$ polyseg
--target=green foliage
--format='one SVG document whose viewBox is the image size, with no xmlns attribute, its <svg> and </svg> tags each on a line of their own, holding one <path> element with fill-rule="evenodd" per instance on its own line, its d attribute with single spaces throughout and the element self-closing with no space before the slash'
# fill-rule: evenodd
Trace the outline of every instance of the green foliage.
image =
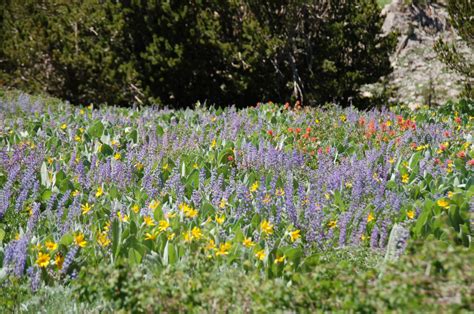
<svg viewBox="0 0 474 314">
<path fill-rule="evenodd" d="M 356 98 L 361 85 L 375 82 L 390 71 L 388 56 L 394 47 L 394 36 L 380 37 L 380 30 L 383 20 L 376 0 L 358 0 L 354 3 L 340 0 L 326 0 L 318 2 L 294 0 L 268 1 L 241 0 L 180 2 L 106 1 L 40 1 L 22 0 L 4 2 L 0 17 L 1 40 L 3 44 L 0 48 L 0 85 L 19 88 L 35 92 L 45 92 L 77 103 L 106 102 L 110 104 L 157 103 L 186 107 L 198 100 L 221 104 L 249 105 L 269 98 L 284 102 L 293 97 L 314 105 L 332 101 L 348 104 Z"/>
<path fill-rule="evenodd" d="M 398 261 L 382 268 L 380 257 L 372 252 L 351 250 L 337 250 L 314 256 L 312 267 L 303 272 L 287 272 L 285 277 L 270 279 L 253 270 L 245 271 L 229 267 L 216 267 L 191 261 L 156 273 L 149 268 L 130 265 L 108 266 L 104 268 L 84 269 L 72 285 L 79 302 L 97 304 L 100 300 L 110 311 L 120 310 L 143 312 L 157 311 L 174 312 L 229 312 L 330 311 L 383 312 L 390 311 L 420 311 L 427 312 L 472 310 L 472 296 L 469 289 L 474 280 L 472 265 L 464 261 L 474 258 L 472 250 L 459 247 L 454 248 L 438 242 L 412 245 L 408 254 Z"/>
<path fill-rule="evenodd" d="M 132 100 L 136 93 L 132 86 L 136 81 L 137 74 L 133 64 L 133 54 L 123 40 L 123 29 L 125 22 L 117 5 L 110 2 L 102 3 L 93 0 L 83 1 L 34 1 L 26 0 L 7 2 L 4 12 L 4 19 L 2 31 L 4 39 L 0 53 L 3 57 L 0 75 L 0 82 L 4 85 L 16 87 L 36 92 L 43 92 L 78 103 L 103 102 L 119 103 L 125 99 Z"/>
</svg>

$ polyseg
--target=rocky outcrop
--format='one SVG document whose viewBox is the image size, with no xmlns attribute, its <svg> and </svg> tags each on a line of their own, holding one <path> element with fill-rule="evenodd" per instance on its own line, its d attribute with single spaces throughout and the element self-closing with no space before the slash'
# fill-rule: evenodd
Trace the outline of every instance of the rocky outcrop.
<svg viewBox="0 0 474 314">
<path fill-rule="evenodd" d="M 422 6 L 408 4 L 403 0 L 393 0 L 391 4 L 386 5 L 382 12 L 385 17 L 385 22 L 382 29 L 386 33 L 395 31 L 399 33 L 398 44 L 395 53 L 390 57 L 394 71 L 388 78 L 388 85 L 394 92 L 391 101 L 407 103 L 413 106 L 430 103 L 432 104 L 443 103 L 450 99 L 456 99 L 462 90 L 462 81 L 463 77 L 447 68 L 438 58 L 433 46 L 438 39 L 442 38 L 450 42 L 454 42 L 466 56 L 473 56 L 472 52 L 456 33 L 450 24 L 448 13 L 445 6 L 441 3 L 432 3 Z"/>
</svg>

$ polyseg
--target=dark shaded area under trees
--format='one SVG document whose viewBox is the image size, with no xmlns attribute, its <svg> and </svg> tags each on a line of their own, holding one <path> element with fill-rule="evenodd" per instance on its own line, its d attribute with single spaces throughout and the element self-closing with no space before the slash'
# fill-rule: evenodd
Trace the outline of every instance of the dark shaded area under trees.
<svg viewBox="0 0 474 314">
<path fill-rule="evenodd" d="M 223 105 L 245 106 L 268 100 L 283 102 L 298 99 L 306 105 L 320 105 L 326 102 L 336 102 L 344 105 L 357 104 L 359 86 L 375 82 L 390 72 L 389 54 L 393 51 L 396 40 L 395 35 L 381 36 L 381 26 L 383 22 L 376 0 L 280 0 L 276 1 L 236 0 L 153 1 L 61 0 L 1 0 L 0 5 L 0 87 L 21 89 L 31 92 L 44 92 L 77 104 L 102 103 L 121 105 L 157 103 L 174 107 L 187 107 L 198 101 Z"/>
</svg>

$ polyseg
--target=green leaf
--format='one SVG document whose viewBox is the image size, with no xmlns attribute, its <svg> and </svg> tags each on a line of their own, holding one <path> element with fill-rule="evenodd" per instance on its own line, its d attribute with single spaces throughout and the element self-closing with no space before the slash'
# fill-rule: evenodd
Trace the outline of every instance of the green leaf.
<svg viewBox="0 0 474 314">
<path fill-rule="evenodd" d="M 52 194 L 52 191 L 48 189 L 46 190 L 44 190 L 41 196 L 42 201 L 46 201 L 50 199 Z"/>
<path fill-rule="evenodd" d="M 97 121 L 88 129 L 87 133 L 92 137 L 100 138 L 102 135 L 104 130 L 104 126 L 101 121 Z"/>
<path fill-rule="evenodd" d="M 156 135 L 161 136 L 165 133 L 164 132 L 163 128 L 159 125 L 157 125 L 156 128 Z"/>
<path fill-rule="evenodd" d="M 134 130 L 130 132 L 129 137 L 132 141 L 132 142 L 137 143 L 138 141 L 138 133 L 136 129 L 134 129 Z"/>
<path fill-rule="evenodd" d="M 109 156 L 113 155 L 114 151 L 113 151 L 112 147 L 107 144 L 102 144 L 101 147 L 101 153 L 105 156 Z"/>
<path fill-rule="evenodd" d="M 140 252 L 133 248 L 130 248 L 128 252 L 128 254 L 129 260 L 132 265 L 134 264 L 136 265 L 141 263 L 142 256 L 140 253 Z"/>
<path fill-rule="evenodd" d="M 301 248 L 290 248 L 284 252 L 288 260 L 294 262 L 295 264 L 299 264 L 299 262 L 302 256 L 303 256 L 303 252 Z"/>
<path fill-rule="evenodd" d="M 251 221 L 251 224 L 254 229 L 257 229 L 259 225 L 261 220 L 259 215 L 258 214 L 254 214 L 254 215 Z"/>
<path fill-rule="evenodd" d="M 420 236 L 424 235 L 423 231 L 424 231 L 426 224 L 427 226 L 428 221 L 432 216 L 432 209 L 431 207 L 427 207 L 425 206 L 424 210 L 418 218 L 415 226 L 413 229 L 414 233 L 418 236 Z"/>
<path fill-rule="evenodd" d="M 112 252 L 115 258 L 117 258 L 120 251 L 121 233 L 121 227 L 119 222 L 118 219 L 114 219 L 112 223 Z"/>
<path fill-rule="evenodd" d="M 63 235 L 59 242 L 59 244 L 61 244 L 65 246 L 69 246 L 72 242 L 73 244 L 74 239 L 73 235 L 70 233 L 66 233 L 68 234 Z"/>
</svg>

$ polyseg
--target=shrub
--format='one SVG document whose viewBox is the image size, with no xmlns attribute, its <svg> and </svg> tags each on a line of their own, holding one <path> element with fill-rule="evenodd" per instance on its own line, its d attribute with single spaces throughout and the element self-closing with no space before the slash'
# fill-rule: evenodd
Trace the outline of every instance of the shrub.
<svg viewBox="0 0 474 314">
<path fill-rule="evenodd" d="M 434 46 L 439 58 L 448 65 L 448 67 L 465 77 L 464 84 L 464 89 L 461 96 L 472 99 L 474 98 L 474 92 L 472 79 L 474 76 L 474 64 L 472 58 L 460 52 L 458 47 L 454 44 L 450 44 L 440 39 Z M 474 14 L 474 7 L 472 4 L 471 0 L 449 0 L 447 5 L 451 25 L 456 29 L 458 33 L 471 50 L 474 48 L 474 21 L 472 17 Z"/>
<path fill-rule="evenodd" d="M 190 262 L 186 265 L 171 267 L 159 273 L 155 273 L 141 266 L 122 265 L 118 267 L 94 268 L 85 269 L 73 285 L 79 301 L 96 303 L 99 299 L 113 310 L 124 309 L 128 311 L 145 312 L 161 311 L 170 312 L 236 312 L 325 311 L 385 312 L 390 311 L 421 311 L 426 312 L 472 310 L 472 297 L 469 290 L 472 285 L 472 266 L 464 261 L 472 259 L 472 251 L 466 248 L 448 246 L 440 242 L 412 243 L 408 252 L 401 260 L 383 267 L 380 258 L 372 252 L 349 250 L 326 252 L 314 260 L 314 265 L 303 272 L 289 272 L 283 277 L 270 279 L 253 270 L 247 272 L 233 267 L 218 268 L 203 264 Z"/>
<path fill-rule="evenodd" d="M 96 1 L 92 0 L 67 2 L 58 0 L 45 2 L 24 0 L 5 2 L 0 21 L 3 45 L 0 49 L 0 85 L 20 88 L 35 92 L 43 91 L 76 103 L 105 102 L 112 104 L 159 103 L 182 107 L 206 100 L 213 103 L 247 105 L 270 98 L 284 102 L 292 97 L 313 105 L 334 101 L 346 104 L 357 98 L 360 85 L 374 82 L 390 72 L 389 55 L 395 45 L 394 36 L 382 37 L 380 31 L 383 20 L 376 0 L 358 0 L 354 3 L 341 0 L 308 1 L 292 0 L 262 2 L 249 0 L 178 2 Z"/>
</svg>

